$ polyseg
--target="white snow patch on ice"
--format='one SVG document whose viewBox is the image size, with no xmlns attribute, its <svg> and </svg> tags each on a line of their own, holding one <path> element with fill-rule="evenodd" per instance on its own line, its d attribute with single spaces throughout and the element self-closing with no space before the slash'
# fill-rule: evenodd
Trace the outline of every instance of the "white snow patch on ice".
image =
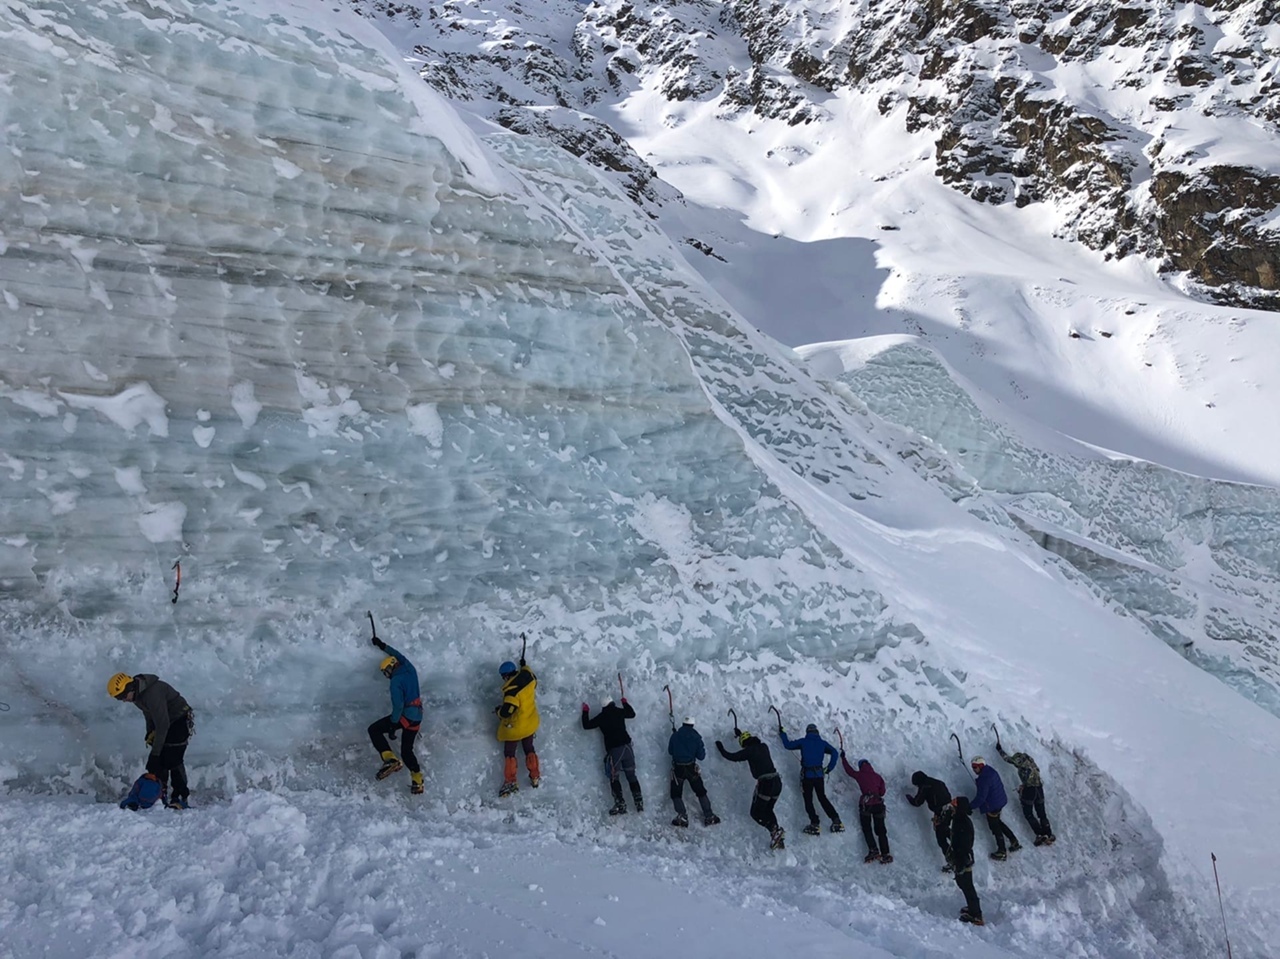
<svg viewBox="0 0 1280 959">
<path fill-rule="evenodd" d="M 165 414 L 165 401 L 144 381 L 129 387 L 114 396 L 97 396 L 59 391 L 59 395 L 73 408 L 94 410 L 131 434 L 142 424 L 146 423 L 153 437 L 168 437 L 168 420 Z"/>
</svg>

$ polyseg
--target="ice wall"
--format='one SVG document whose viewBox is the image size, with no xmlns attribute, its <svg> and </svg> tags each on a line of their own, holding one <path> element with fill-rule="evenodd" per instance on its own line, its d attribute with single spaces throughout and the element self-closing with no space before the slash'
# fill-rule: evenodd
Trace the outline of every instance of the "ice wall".
<svg viewBox="0 0 1280 959">
<path fill-rule="evenodd" d="M 46 761 L 50 737 L 71 755 L 110 749 L 116 706 L 96 694 L 113 670 L 150 668 L 203 688 L 207 741 L 236 741 L 248 713 L 299 728 L 347 729 L 368 701 L 368 685 L 349 685 L 365 609 L 449 648 L 465 685 L 511 654 L 514 634 L 553 622 L 565 628 L 537 641 L 581 646 L 588 661 L 640 646 L 673 667 L 774 644 L 783 628 L 791 654 L 853 657 L 919 634 L 893 621 L 884 600 L 753 464 L 740 432 L 718 415 L 726 403 L 743 408 L 750 435 L 811 447 L 789 416 L 837 422 L 828 398 L 693 287 L 694 275 L 660 278 L 679 261 L 661 234 L 632 226 L 626 206 L 587 173 L 577 223 L 488 152 L 359 23 L 267 4 L 102 4 L 89 16 L 78 5 L 46 2 L 3 13 L 4 73 L 0 285 L 7 352 L 0 378 L 5 427 L 0 573 L 12 635 L 6 695 L 39 715 L 47 745 L 14 744 L 19 769 Z M 866 497 L 886 470 L 831 432 L 819 457 Z M 712 397 L 694 365 L 723 368 Z M 169 603 L 176 559 L 185 574 L 179 603 Z M 293 732 L 255 746 L 286 752 Z M 609 247 L 630 233 L 629 262 Z M 758 403 L 751 377 L 771 386 Z M 57 641 L 21 627 L 38 621 Z"/>
</svg>

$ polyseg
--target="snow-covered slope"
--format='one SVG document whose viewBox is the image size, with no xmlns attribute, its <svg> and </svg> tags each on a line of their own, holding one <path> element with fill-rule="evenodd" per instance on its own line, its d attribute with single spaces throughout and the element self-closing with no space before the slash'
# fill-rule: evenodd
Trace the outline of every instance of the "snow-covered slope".
<svg viewBox="0 0 1280 959">
<path fill-rule="evenodd" d="M 704 915 L 709 955 L 741 954 L 801 926 L 819 954 L 1189 956 L 1209 953 L 1218 930 L 1207 853 L 1222 859 L 1236 951 L 1261 957 L 1280 934 L 1271 809 L 1280 719 L 1171 650 L 1135 617 L 1120 616 L 996 508 L 957 502 L 938 474 L 963 470 L 958 460 L 920 477 L 902 457 L 924 444 L 745 323 L 686 263 L 675 244 L 606 178 L 553 145 L 505 131 L 478 138 L 354 15 L 264 0 L 83 7 L 49 1 L 0 12 L 7 153 L 0 162 L 0 320 L 9 349 L 0 366 L 2 698 L 4 800 L 6 845 L 24 880 L 0 894 L 0 916 L 22 947 L 55 954 L 392 954 L 410 948 L 465 955 L 496 947 L 490 915 L 538 933 L 536 956 L 592 951 L 618 910 L 590 905 L 602 869 L 625 876 L 618 892 L 664 928 L 657 941 Z M 742 769 L 704 764 L 723 825 L 679 840 L 664 830 L 666 683 L 711 740 L 729 733 L 726 709 L 768 734 L 771 703 L 792 723 L 835 727 L 888 778 L 896 863 L 864 869 L 853 832 L 770 856 L 745 812 L 750 786 Z M 899 797 L 917 767 L 969 788 L 948 734 L 985 753 L 992 723 L 1045 769 L 1059 844 L 977 872 L 992 927 L 962 928 L 926 819 Z M 191 700 L 199 720 L 189 759 L 201 814 L 141 822 L 84 800 L 114 800 L 137 772 L 142 732 L 136 714 L 104 696 L 104 678 L 119 669 L 160 672 Z M 427 796 L 414 806 L 399 784 L 368 785 L 373 757 L 362 729 L 385 708 L 385 687 L 366 639 L 366 608 L 424 676 Z M 541 683 L 544 787 L 495 810 L 494 664 L 513 655 L 523 630 Z M 651 811 L 622 825 L 603 818 L 598 739 L 577 728 L 578 702 L 612 694 L 620 670 L 641 715 L 633 725 Z M 510 900 L 548 884 L 560 918 L 537 923 Z M 119 853 L 152 834 L 164 865 L 145 878 Z M 495 869 L 494 835 L 511 872 L 491 886 L 464 873 Z M 793 833 L 804 820 L 790 784 L 780 814 Z M 651 943 L 636 929 L 617 955 L 653 955 Z M 700 909 L 652 884 L 664 871 Z M 403 901 L 402 884 L 418 884 L 427 912 Z M 850 822 L 852 797 L 843 781 L 833 787 Z"/>
<path fill-rule="evenodd" d="M 1089 443 L 1203 476 L 1280 484 L 1280 444 L 1253 441 L 1272 432 L 1268 412 L 1280 401 L 1271 372 L 1280 344 L 1272 314 L 1242 307 L 1274 297 L 1279 187 L 1270 157 L 1280 155 L 1274 94 L 1280 51 L 1273 3 L 1079 5 L 1040 0 L 1004 5 L 968 0 L 954 4 L 690 2 L 641 9 L 624 0 L 590 4 L 507 2 L 377 3 L 355 0 L 423 75 L 463 111 L 548 139 L 599 166 L 682 243 L 694 264 L 752 324 L 793 346 L 884 333 L 923 334 L 956 370 L 1011 410 Z M 1213 306 L 1186 294 L 1205 283 L 1235 305 Z M 682 191 L 684 202 L 670 201 L 668 183 Z"/>
</svg>

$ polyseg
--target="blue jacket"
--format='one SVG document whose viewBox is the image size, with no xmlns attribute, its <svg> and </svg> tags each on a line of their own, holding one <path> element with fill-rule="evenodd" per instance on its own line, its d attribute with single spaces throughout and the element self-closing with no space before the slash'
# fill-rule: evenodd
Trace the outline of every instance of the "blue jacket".
<svg viewBox="0 0 1280 959">
<path fill-rule="evenodd" d="M 984 813 L 992 813 L 1001 811 L 1007 803 L 1007 796 L 1001 778 L 996 770 L 990 765 L 984 765 L 977 778 L 977 793 L 971 804 L 974 810 Z"/>
<path fill-rule="evenodd" d="M 416 728 L 421 723 L 423 718 L 418 677 L 415 667 L 402 653 L 388 644 L 384 647 L 386 654 L 397 659 L 398 663 L 390 678 L 390 693 L 392 708 L 390 719 L 393 725 L 405 725 Z"/>
<path fill-rule="evenodd" d="M 705 745 L 701 736 L 692 725 L 684 724 L 670 736 L 668 751 L 674 763 L 685 764 L 705 759 L 706 755 Z"/>
<path fill-rule="evenodd" d="M 839 758 L 839 752 L 833 745 L 827 742 L 816 732 L 812 732 L 797 740 L 790 739 L 785 732 L 780 730 L 780 735 L 784 746 L 789 750 L 800 750 L 803 770 L 802 779 L 822 778 L 826 774 L 832 772 Z M 824 757 L 829 754 L 831 760 L 824 766 Z"/>
</svg>

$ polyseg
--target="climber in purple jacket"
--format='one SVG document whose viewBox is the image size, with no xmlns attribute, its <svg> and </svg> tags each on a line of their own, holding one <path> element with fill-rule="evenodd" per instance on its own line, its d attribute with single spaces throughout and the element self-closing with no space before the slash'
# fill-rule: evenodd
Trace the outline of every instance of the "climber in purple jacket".
<svg viewBox="0 0 1280 959">
<path fill-rule="evenodd" d="M 861 793 L 858 808 L 861 827 L 868 849 L 863 863 L 880 862 L 886 865 L 894 860 L 890 852 L 885 821 L 886 809 L 884 799 L 886 788 L 884 780 L 867 759 L 859 759 L 856 768 L 848 761 L 842 749 L 840 758 L 844 771 L 857 782 Z"/>
</svg>

